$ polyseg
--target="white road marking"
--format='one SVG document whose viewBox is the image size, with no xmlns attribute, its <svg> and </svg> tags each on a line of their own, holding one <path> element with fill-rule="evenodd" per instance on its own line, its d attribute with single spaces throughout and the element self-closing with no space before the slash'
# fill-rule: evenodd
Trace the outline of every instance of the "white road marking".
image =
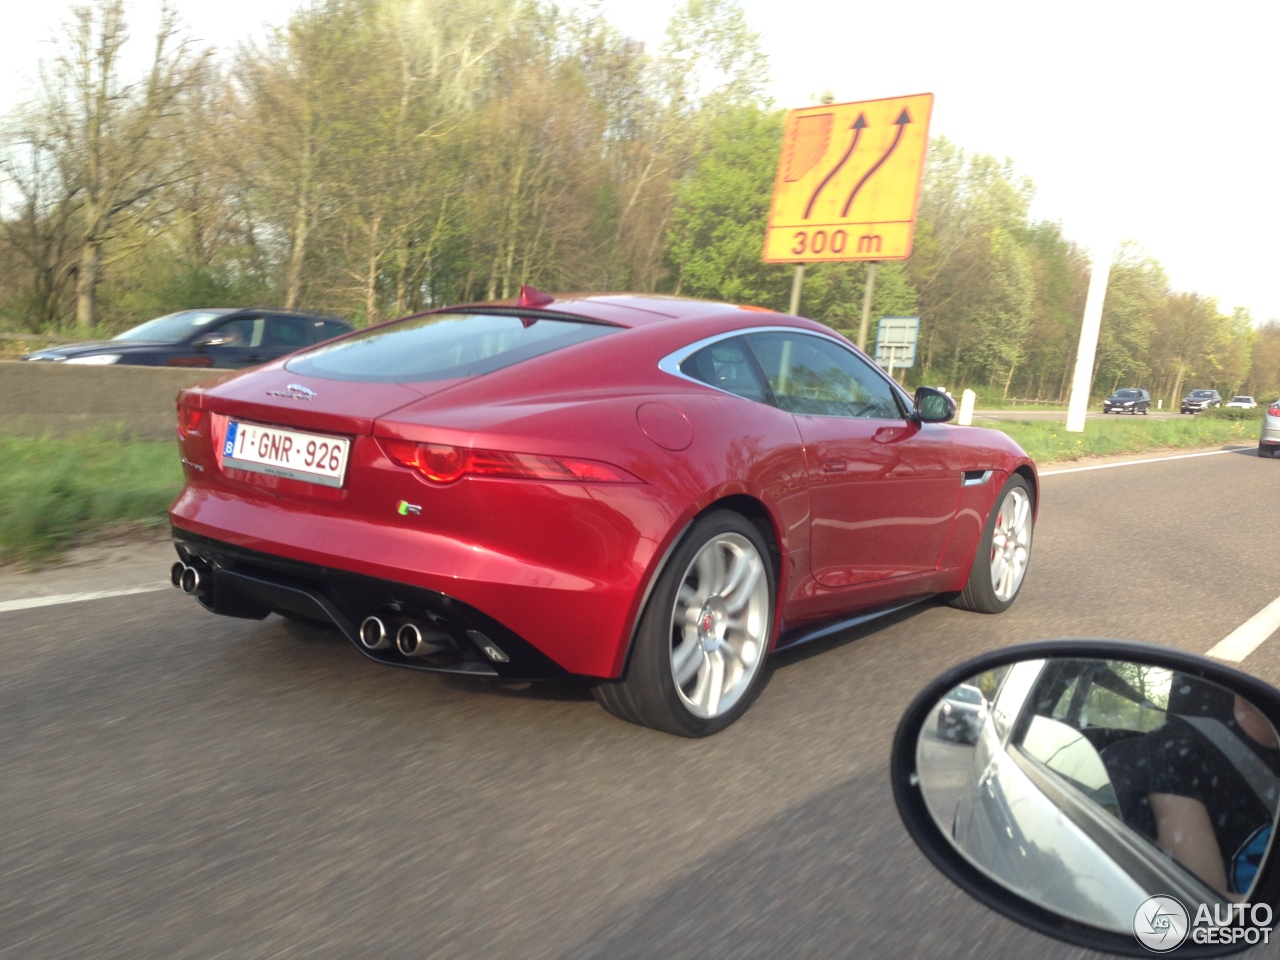
<svg viewBox="0 0 1280 960">
<path fill-rule="evenodd" d="M 1078 467 L 1055 470 L 1040 471 L 1038 475 L 1041 477 L 1090 471 L 1177 460 L 1231 453 L 1235 453 L 1247 447 L 1238 448 L 1160 457 L 1147 459 Z"/>
<path fill-rule="evenodd" d="M 1206 655 L 1219 659 L 1239 663 L 1280 628 L 1280 598 L 1277 598 L 1208 651 Z"/>
<path fill-rule="evenodd" d="M 1238 663 L 1244 659 L 1280 628 L 1280 597 L 1267 606 L 1210 649 L 1205 655 L 1218 659 Z M 1081 472 L 1216 455 L 1237 452 L 1237 448 L 1146 459 L 1038 472 L 1040 477 Z"/>
<path fill-rule="evenodd" d="M 0 613 L 56 605 L 160 591 L 170 587 L 168 582 L 153 585 L 38 597 L 0 602 Z"/>
</svg>

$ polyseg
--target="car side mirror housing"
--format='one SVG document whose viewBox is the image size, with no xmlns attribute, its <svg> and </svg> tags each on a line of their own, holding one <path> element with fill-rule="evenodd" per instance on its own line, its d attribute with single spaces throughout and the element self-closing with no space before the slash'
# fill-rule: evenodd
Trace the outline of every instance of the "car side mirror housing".
<svg viewBox="0 0 1280 960">
<path fill-rule="evenodd" d="M 953 399 L 942 391 L 934 387 L 922 386 L 917 389 L 914 398 L 914 419 L 922 423 L 936 423 L 947 422 L 954 418 L 956 411 L 956 405 Z"/>
<path fill-rule="evenodd" d="M 907 831 L 928 859 L 953 882 L 985 905 L 1042 934 L 1079 947 L 1137 957 L 1176 950 L 1179 956 L 1217 957 L 1270 941 L 1280 900 L 1275 834 L 1280 793 L 1280 691 L 1253 677 L 1193 654 L 1144 644 L 1097 640 L 1053 640 L 996 650 L 951 669 L 920 692 L 901 720 L 892 749 L 891 776 L 895 801 Z"/>
</svg>

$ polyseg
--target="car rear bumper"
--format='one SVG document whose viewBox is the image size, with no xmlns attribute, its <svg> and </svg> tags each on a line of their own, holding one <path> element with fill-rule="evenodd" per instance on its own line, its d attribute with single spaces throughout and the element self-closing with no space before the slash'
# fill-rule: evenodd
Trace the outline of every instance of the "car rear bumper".
<svg viewBox="0 0 1280 960">
<path fill-rule="evenodd" d="M 567 677 L 570 673 L 502 624 L 473 607 L 443 593 L 400 582 L 370 577 L 257 552 L 173 527 L 172 532 L 180 563 L 197 569 L 196 599 L 211 613 L 258 620 L 272 613 L 332 622 L 367 657 L 382 664 L 439 672 L 519 679 L 550 679 Z M 393 636 L 404 624 L 417 624 L 443 638 L 439 652 L 425 657 L 405 657 L 391 641 L 374 650 L 360 640 L 361 623 L 369 616 L 377 616 Z"/>
</svg>

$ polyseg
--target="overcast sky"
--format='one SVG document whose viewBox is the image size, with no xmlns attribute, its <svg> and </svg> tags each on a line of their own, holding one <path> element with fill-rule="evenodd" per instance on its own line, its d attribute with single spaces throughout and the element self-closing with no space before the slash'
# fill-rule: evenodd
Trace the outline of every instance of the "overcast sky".
<svg viewBox="0 0 1280 960">
<path fill-rule="evenodd" d="M 1279 316 L 1280 129 L 1275 121 L 1277 80 L 1274 18 L 1258 0 L 1217 0 L 1210 4 L 1121 0 L 1082 0 L 1052 5 L 1010 0 L 917 0 L 911 3 L 827 3 L 810 0 L 741 0 L 750 25 L 760 33 L 774 76 L 769 91 L 779 107 L 803 107 L 826 88 L 841 102 L 928 92 L 936 94 L 931 133 L 945 135 L 968 150 L 1010 158 L 1038 187 L 1032 215 L 1062 222 L 1067 236 L 1085 245 L 1132 238 L 1166 266 L 1175 288 L 1216 297 L 1224 309 L 1247 306 L 1258 321 Z M 25 93 L 69 4 L 14 1 L 0 37 L 0 110 L 6 110 Z M 286 19 L 296 0 L 175 0 L 194 36 L 223 49 Z M 600 4 L 617 27 L 657 48 L 675 0 L 605 0 Z M 139 41 L 147 37 L 158 3 L 134 0 L 131 21 Z"/>
</svg>

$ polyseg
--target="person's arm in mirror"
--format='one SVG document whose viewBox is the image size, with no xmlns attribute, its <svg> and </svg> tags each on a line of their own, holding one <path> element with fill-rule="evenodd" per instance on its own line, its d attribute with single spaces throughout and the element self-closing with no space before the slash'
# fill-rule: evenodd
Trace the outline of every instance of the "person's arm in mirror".
<svg viewBox="0 0 1280 960">
<path fill-rule="evenodd" d="M 1184 717 L 1172 716 L 1165 727 L 1148 735 L 1150 804 L 1156 823 L 1158 844 L 1186 868 L 1233 900 L 1244 899 L 1257 867 L 1251 865 L 1258 844 L 1265 844 L 1275 820 L 1276 771 L 1280 763 L 1276 734 L 1265 717 L 1240 696 L 1233 697 L 1219 720 L 1206 713 Z M 1263 771 L 1247 776 L 1241 770 L 1260 766 Z M 1268 790 L 1260 779 L 1271 784 Z"/>
<path fill-rule="evenodd" d="M 1228 885 L 1222 854 L 1216 839 L 1207 808 L 1202 802 L 1188 797 L 1162 793 L 1151 793 L 1148 797 L 1157 827 L 1157 841 L 1160 847 L 1170 854 L 1183 866 L 1198 876 L 1209 885 L 1228 895 Z"/>
</svg>

